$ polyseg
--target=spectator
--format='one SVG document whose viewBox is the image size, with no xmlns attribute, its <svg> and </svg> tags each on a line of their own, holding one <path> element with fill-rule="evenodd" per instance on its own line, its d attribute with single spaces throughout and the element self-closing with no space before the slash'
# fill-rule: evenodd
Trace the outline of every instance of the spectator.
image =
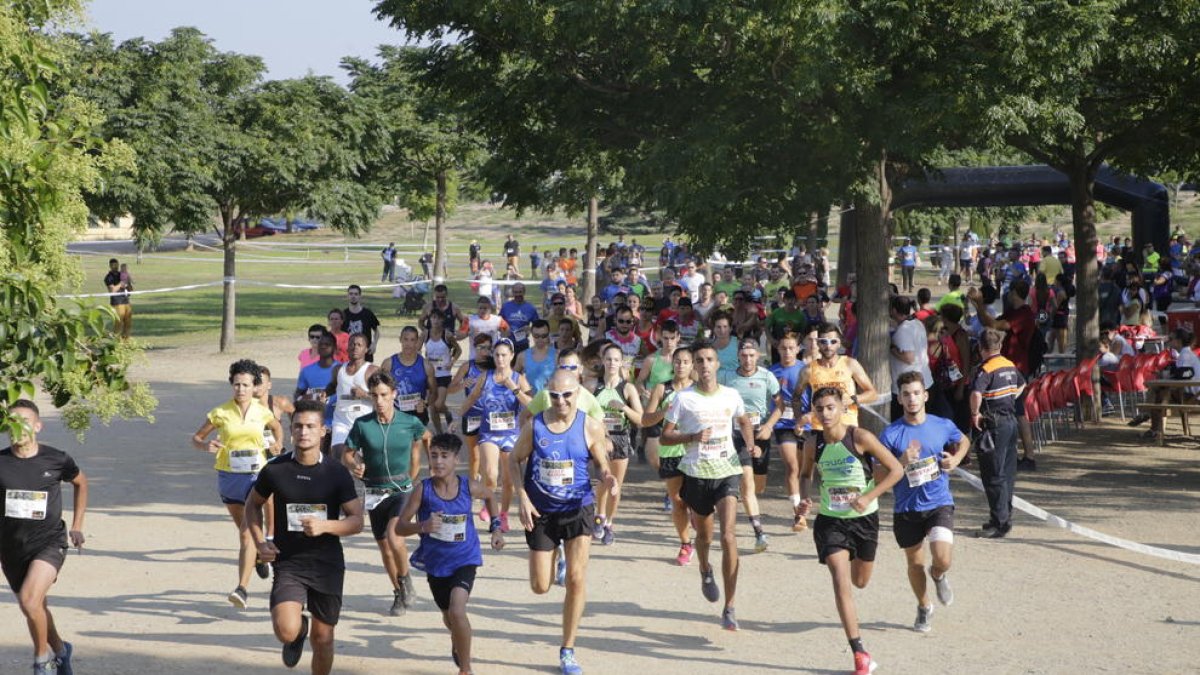
<svg viewBox="0 0 1200 675">
<path fill-rule="evenodd" d="M 889 303 L 889 318 L 895 327 L 891 339 L 889 364 L 892 387 L 891 418 L 893 422 L 904 414 L 899 399 L 899 388 L 896 382 L 900 375 L 906 372 L 914 371 L 922 373 L 927 391 L 934 386 L 929 364 L 928 339 L 924 325 L 914 316 L 913 303 L 909 297 L 900 295 L 892 298 Z M 930 392 L 929 412 L 945 417 L 950 417 L 943 412 L 936 412 L 937 408 L 933 406 L 933 392 Z"/>
<path fill-rule="evenodd" d="M 529 256 L 531 265 L 531 279 L 535 278 L 538 273 L 542 268 L 542 256 L 538 249 L 538 245 L 532 245 Z"/>
<path fill-rule="evenodd" d="M 904 237 L 902 246 L 897 250 L 897 258 L 900 263 L 902 276 L 903 292 L 909 293 L 913 291 L 915 270 L 919 262 L 919 252 L 917 248 L 911 244 L 911 238 Z"/>
<path fill-rule="evenodd" d="M 929 289 L 924 287 L 917 290 L 917 310 L 915 314 L 916 319 L 922 322 L 931 317 L 937 314 L 937 310 L 932 304 L 932 295 Z"/>
<path fill-rule="evenodd" d="M 396 252 L 393 241 L 381 250 L 381 256 L 383 263 L 383 268 L 381 278 L 381 282 L 390 282 L 394 281 L 394 261 Z"/>
<path fill-rule="evenodd" d="M 114 332 L 124 339 L 128 339 L 131 335 L 132 319 L 132 312 L 130 300 L 130 291 L 132 291 L 132 283 L 122 280 L 119 261 L 115 258 L 109 260 L 109 271 L 103 280 L 109 294 L 110 305 L 117 316 L 114 326 Z"/>
</svg>

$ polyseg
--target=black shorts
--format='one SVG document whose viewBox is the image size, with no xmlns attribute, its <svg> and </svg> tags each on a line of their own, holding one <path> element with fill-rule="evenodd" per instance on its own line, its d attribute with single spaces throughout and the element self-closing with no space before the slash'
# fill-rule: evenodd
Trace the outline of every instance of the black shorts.
<svg viewBox="0 0 1200 675">
<path fill-rule="evenodd" d="M 411 490 L 407 492 L 397 492 L 388 496 L 373 509 L 367 512 L 373 536 L 376 541 L 385 540 L 387 525 L 390 519 L 399 515 L 411 494 Z"/>
<path fill-rule="evenodd" d="M 659 459 L 658 475 L 660 479 L 665 480 L 677 477 L 682 477 L 684 474 L 678 468 L 683 456 L 667 457 Z"/>
<path fill-rule="evenodd" d="M 467 437 L 477 437 L 480 432 L 480 425 L 476 426 L 473 431 L 468 431 L 468 415 L 464 415 L 460 417 L 460 422 L 463 435 Z M 480 415 L 480 424 L 482 423 L 482 418 Z"/>
<path fill-rule="evenodd" d="M 908 548 L 922 543 L 932 528 L 938 526 L 953 530 L 954 520 L 954 505 L 944 505 L 928 511 L 900 512 L 895 513 L 893 519 L 893 530 L 896 541 L 901 548 Z"/>
<path fill-rule="evenodd" d="M 328 567 L 318 571 L 304 571 L 275 568 L 270 599 L 270 609 L 284 602 L 297 602 L 308 609 L 313 617 L 328 625 L 337 625 L 342 607 L 342 592 L 344 576 L 344 570 Z M 321 578 L 319 583 L 314 579 Z"/>
<path fill-rule="evenodd" d="M 819 514 L 813 527 L 813 535 L 818 553 L 819 563 L 824 564 L 828 555 L 840 550 L 848 550 L 851 560 L 857 559 L 869 562 L 874 561 L 878 544 L 879 523 L 878 513 L 851 518 L 837 518 Z"/>
<path fill-rule="evenodd" d="M 685 474 L 680 496 L 690 509 L 700 516 L 705 517 L 712 515 L 718 502 L 724 498 L 731 497 L 736 501 L 740 496 L 740 486 L 741 476 L 737 475 L 714 479 L 696 478 Z"/>
<path fill-rule="evenodd" d="M 661 437 L 664 423 L 660 422 L 651 426 L 642 428 L 642 431 L 644 438 L 656 438 Z"/>
<path fill-rule="evenodd" d="M 799 444 L 801 441 L 800 435 L 797 434 L 794 428 L 780 428 L 774 430 L 773 434 L 775 442 L 778 444 L 788 443 Z"/>
<path fill-rule="evenodd" d="M 761 451 L 760 457 L 755 458 L 744 448 L 744 444 L 740 433 L 733 435 L 734 446 L 738 453 L 738 457 L 742 467 L 751 466 L 754 475 L 767 475 L 768 471 L 770 456 L 770 439 L 763 440 L 756 438 L 755 444 Z"/>
<path fill-rule="evenodd" d="M 609 454 L 609 460 L 627 460 L 634 455 L 630 434 L 626 433 L 610 433 L 609 438 L 612 444 L 612 450 Z"/>
<path fill-rule="evenodd" d="M 476 565 L 466 565 L 456 569 L 451 576 L 445 577 L 428 576 L 427 580 L 433 599 L 440 610 L 445 611 L 449 609 L 451 594 L 454 588 L 464 588 L 469 596 L 472 591 L 476 576 Z"/>
<path fill-rule="evenodd" d="M 435 378 L 437 387 L 442 388 L 448 388 L 450 385 L 452 380 L 452 376 L 446 375 L 448 376 L 439 376 Z"/>
<path fill-rule="evenodd" d="M 64 539 L 63 543 L 55 542 L 32 554 L 18 555 L 11 555 L 6 552 L 0 556 L 0 566 L 13 594 L 19 594 L 32 563 L 39 560 L 44 561 L 52 565 L 56 571 L 61 569 L 65 561 L 68 548 Z"/>
<path fill-rule="evenodd" d="M 544 513 L 535 518 L 533 530 L 525 533 L 527 544 L 531 551 L 551 551 L 564 541 L 583 536 L 591 536 L 592 528 L 595 515 L 594 505 L 587 505 L 577 510 L 557 513 Z"/>
</svg>

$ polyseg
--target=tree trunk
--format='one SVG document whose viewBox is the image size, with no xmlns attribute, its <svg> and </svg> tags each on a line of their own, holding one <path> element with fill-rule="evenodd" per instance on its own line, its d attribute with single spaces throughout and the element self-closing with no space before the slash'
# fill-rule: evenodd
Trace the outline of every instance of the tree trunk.
<svg viewBox="0 0 1200 675">
<path fill-rule="evenodd" d="M 220 351 L 225 352 L 233 346 L 235 340 L 236 304 L 236 293 L 235 282 L 236 268 L 235 259 L 238 234 L 237 236 L 236 222 L 231 209 L 222 209 L 221 213 L 224 229 L 222 240 L 224 257 L 223 275 L 223 297 L 222 320 L 220 339 Z M 244 238 L 244 227 L 241 234 Z"/>
<path fill-rule="evenodd" d="M 890 338 L 887 319 L 889 297 L 888 278 L 890 246 L 888 220 L 890 216 L 891 193 L 886 174 L 886 162 L 882 160 L 876 166 L 874 180 L 879 189 L 878 204 L 862 199 L 855 201 L 856 224 L 852 233 L 842 232 L 843 239 L 849 234 L 866 244 L 856 247 L 857 291 L 856 315 L 858 319 L 857 358 L 884 401 L 891 394 L 891 378 L 888 359 Z M 862 412 L 859 417 L 860 425 L 877 433 L 885 426 L 873 414 Z M 873 410 L 886 417 L 887 406 L 875 405 Z"/>
<path fill-rule="evenodd" d="M 447 256 L 445 236 L 445 228 L 448 178 L 446 170 L 440 170 L 436 176 L 435 238 L 434 283 L 444 283 L 447 273 Z"/>
<path fill-rule="evenodd" d="M 584 286 L 583 298 L 588 301 L 596 295 L 596 266 L 598 258 L 597 246 L 598 228 L 598 196 L 594 195 L 588 201 L 586 244 L 587 254 L 583 272 Z"/>
<path fill-rule="evenodd" d="M 827 247 L 828 243 L 828 237 L 830 213 L 833 207 L 828 207 L 818 214 L 815 236 L 811 238 L 809 250 L 811 254 L 816 248 Z"/>
<path fill-rule="evenodd" d="M 856 203 L 847 199 L 842 202 L 842 209 L 839 220 L 839 239 L 836 282 L 838 286 L 847 284 L 847 276 L 856 270 L 857 246 L 855 232 L 858 221 L 858 215 L 853 207 Z M 847 209 L 847 204 L 853 208 Z"/>
<path fill-rule="evenodd" d="M 1098 301 L 1098 271 L 1096 249 L 1098 242 L 1094 196 L 1095 177 L 1097 168 L 1082 161 L 1079 166 L 1072 167 L 1067 172 L 1070 181 L 1072 202 L 1073 238 L 1076 252 L 1076 263 L 1075 282 L 1076 286 L 1075 331 L 1077 363 L 1098 353 L 1099 328 Z M 1093 396 L 1093 420 L 1100 420 L 1100 396 Z M 1100 389 L 1098 368 L 1092 372 L 1093 390 L 1098 393 Z"/>
</svg>

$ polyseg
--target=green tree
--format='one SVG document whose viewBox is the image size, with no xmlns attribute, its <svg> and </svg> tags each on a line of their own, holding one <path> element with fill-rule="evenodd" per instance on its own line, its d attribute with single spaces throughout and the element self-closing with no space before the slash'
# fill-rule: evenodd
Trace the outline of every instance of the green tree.
<svg viewBox="0 0 1200 675">
<path fill-rule="evenodd" d="M 51 396 L 68 426 L 82 433 L 94 415 L 106 423 L 114 416 L 149 415 L 156 403 L 145 384 L 130 382 L 126 372 L 137 350 L 111 333 L 112 311 L 102 307 L 86 308 L 59 300 L 55 291 L 79 287 L 82 272 L 66 253 L 66 244 L 85 228 L 88 213 L 81 193 L 97 185 L 103 172 L 128 163 L 131 155 L 121 144 L 105 143 L 93 133 L 101 117 L 93 105 L 79 97 L 61 93 L 71 74 L 59 34 L 51 27 L 79 15 L 79 3 L 62 0 L 12 2 L 0 7 L 0 226 L 0 374 L 3 409 L 0 427 L 12 432 L 20 421 L 6 412 L 15 399 L 32 396 L 38 385 Z"/>
</svg>

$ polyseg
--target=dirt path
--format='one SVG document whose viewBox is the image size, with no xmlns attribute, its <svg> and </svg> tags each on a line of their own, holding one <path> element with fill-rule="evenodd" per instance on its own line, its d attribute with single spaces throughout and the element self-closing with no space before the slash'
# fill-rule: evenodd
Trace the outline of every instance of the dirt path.
<svg viewBox="0 0 1200 675">
<path fill-rule="evenodd" d="M 231 357 L 194 349 L 153 351 L 139 375 L 151 381 L 161 401 L 157 423 L 119 423 L 94 430 L 82 448 L 51 418 L 42 439 L 73 453 L 92 479 L 92 506 L 86 527 L 90 542 L 83 556 L 71 553 L 51 600 L 60 628 L 76 646 L 77 671 L 84 674 L 282 672 L 266 606 L 269 583 L 254 579 L 251 609 L 237 612 L 223 598 L 234 584 L 234 530 L 217 498 L 210 459 L 187 444 L 206 410 L 229 397 L 224 375 Z M 1127 553 L 1021 517 L 1010 540 L 981 542 L 966 535 L 984 519 L 984 498 L 956 480 L 954 490 L 959 503 L 954 582 L 958 601 L 934 613 L 934 631 L 924 636 L 909 630 L 916 609 L 885 513 L 879 560 L 870 587 L 857 593 L 865 643 L 885 672 L 1194 672 L 1200 635 L 1200 567 Z M 578 646 L 580 660 L 589 673 L 702 673 L 845 672 L 852 661 L 836 615 L 827 572 L 817 564 L 810 535 L 792 536 L 778 472 L 762 504 L 772 549 L 753 555 L 749 526 L 740 520 L 741 579 L 737 605 L 742 630 L 734 635 L 719 629 L 719 608 L 700 597 L 697 568 L 670 564 L 675 550 L 658 483 L 645 465 L 632 466 L 615 546 L 593 548 L 588 605 Z M 1195 516 L 1200 478 L 1196 446 L 1145 447 L 1135 431 L 1111 422 L 1047 453 L 1036 476 L 1021 475 L 1017 493 L 1060 515 L 1117 536 L 1194 553 L 1200 552 Z M 450 673 L 449 641 L 423 579 L 417 579 L 418 605 L 403 618 L 389 618 L 390 590 L 369 535 L 347 541 L 348 572 L 343 620 L 338 629 L 336 673 Z M 471 604 L 477 673 L 556 673 L 562 590 L 539 597 L 528 591 L 524 537 L 512 532 L 504 552 L 486 554 Z M 13 596 L 5 593 L 0 601 L 0 673 L 19 673 L 28 668 L 28 642 Z M 290 392 L 298 344 L 257 343 L 239 346 L 239 355 L 258 356 L 277 373 L 276 393 Z"/>
</svg>

